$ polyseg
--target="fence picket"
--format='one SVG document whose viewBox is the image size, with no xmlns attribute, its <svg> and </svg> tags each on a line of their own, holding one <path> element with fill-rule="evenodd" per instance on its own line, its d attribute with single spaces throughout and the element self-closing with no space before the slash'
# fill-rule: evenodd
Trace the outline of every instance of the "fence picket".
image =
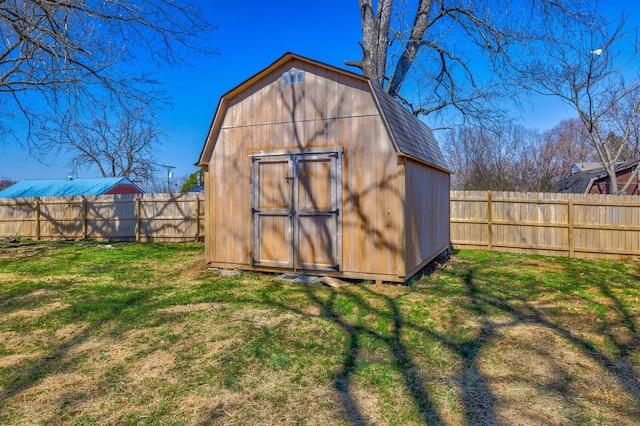
<svg viewBox="0 0 640 426">
<path fill-rule="evenodd" d="M 535 194 L 453 190 L 451 194 L 451 243 L 454 248 L 474 248 L 577 257 L 618 259 L 640 257 L 640 198 L 636 196 L 614 196 L 571 194 Z M 87 238 L 132 241 L 192 241 L 203 237 L 205 206 L 202 194 L 143 194 L 82 197 L 48 197 L 17 199 L 0 199 L 0 238 L 20 234 L 25 238 L 45 240 Z"/>
<path fill-rule="evenodd" d="M 636 196 L 625 196 L 569 194 L 546 194 L 495 192 L 487 193 L 484 200 L 488 216 L 470 214 L 478 211 L 479 198 L 475 191 L 451 191 L 451 202 L 457 206 L 451 210 L 451 226 L 452 244 L 454 248 L 481 247 L 490 250 L 506 250 L 515 252 L 557 255 L 576 257 L 619 259 L 623 258 L 640 257 L 640 213 L 640 199 Z M 475 238 L 473 234 L 465 231 L 469 222 L 483 224 L 492 235 L 485 239 Z"/>
<path fill-rule="evenodd" d="M 204 195 L 195 193 L 179 195 L 173 194 L 112 195 L 77 197 L 46 197 L 15 199 L 0 199 L 0 238 L 18 234 L 25 238 L 45 240 L 90 238 L 96 240 L 135 241 L 192 241 L 200 238 L 200 229 L 203 225 L 204 216 L 199 204 Z"/>
</svg>

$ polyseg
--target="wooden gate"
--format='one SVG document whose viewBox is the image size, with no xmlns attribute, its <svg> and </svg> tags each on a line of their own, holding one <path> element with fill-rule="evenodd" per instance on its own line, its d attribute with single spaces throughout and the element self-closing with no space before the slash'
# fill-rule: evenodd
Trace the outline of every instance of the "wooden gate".
<svg viewBox="0 0 640 426">
<path fill-rule="evenodd" d="M 259 153 L 252 156 L 252 210 L 254 239 L 252 261 L 254 265 L 301 270 L 340 270 L 341 227 L 340 227 L 342 152 L 334 150 L 309 149 L 300 151 Z"/>
</svg>

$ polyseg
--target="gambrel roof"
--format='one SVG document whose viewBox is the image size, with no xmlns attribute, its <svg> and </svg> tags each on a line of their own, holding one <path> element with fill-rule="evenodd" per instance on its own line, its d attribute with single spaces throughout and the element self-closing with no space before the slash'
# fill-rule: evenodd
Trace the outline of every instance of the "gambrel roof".
<svg viewBox="0 0 640 426">
<path fill-rule="evenodd" d="M 215 142 L 214 133 L 219 131 L 229 101 L 268 74 L 277 68 L 290 61 L 297 60 L 341 74 L 367 82 L 373 99 L 388 130 L 396 152 L 399 156 L 404 156 L 435 167 L 446 172 L 450 171 L 438 144 L 430 128 L 380 88 L 373 85 L 369 79 L 360 75 L 311 59 L 292 53 L 286 53 L 274 63 L 223 95 L 222 96 L 197 165 L 204 166 L 208 164 Z"/>
<path fill-rule="evenodd" d="M 429 127 L 415 116 L 389 95 L 381 89 L 371 84 L 375 98 L 380 106 L 383 117 L 386 121 L 390 129 L 392 137 L 397 143 L 400 153 L 406 155 L 410 156 L 437 167 L 449 171 L 448 167 L 438 143 Z"/>
</svg>

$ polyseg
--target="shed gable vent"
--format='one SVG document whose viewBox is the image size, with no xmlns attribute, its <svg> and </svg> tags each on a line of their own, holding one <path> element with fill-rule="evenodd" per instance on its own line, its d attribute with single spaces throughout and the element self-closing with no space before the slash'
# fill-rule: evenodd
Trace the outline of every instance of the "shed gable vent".
<svg viewBox="0 0 640 426">
<path fill-rule="evenodd" d="M 282 75 L 282 84 L 286 85 L 289 84 L 303 83 L 304 81 L 304 71 L 302 70 L 295 70 L 291 71 L 285 72 Z"/>
</svg>

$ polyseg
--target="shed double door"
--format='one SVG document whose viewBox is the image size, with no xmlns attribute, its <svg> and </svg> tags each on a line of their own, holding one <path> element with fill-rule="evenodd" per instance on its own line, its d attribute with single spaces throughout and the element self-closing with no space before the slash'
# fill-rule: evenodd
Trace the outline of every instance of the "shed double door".
<svg viewBox="0 0 640 426">
<path fill-rule="evenodd" d="M 252 194 L 253 246 L 252 261 L 254 265 L 300 270 L 339 270 L 340 236 L 341 168 L 341 152 L 304 152 L 278 155 L 252 155 Z"/>
</svg>

